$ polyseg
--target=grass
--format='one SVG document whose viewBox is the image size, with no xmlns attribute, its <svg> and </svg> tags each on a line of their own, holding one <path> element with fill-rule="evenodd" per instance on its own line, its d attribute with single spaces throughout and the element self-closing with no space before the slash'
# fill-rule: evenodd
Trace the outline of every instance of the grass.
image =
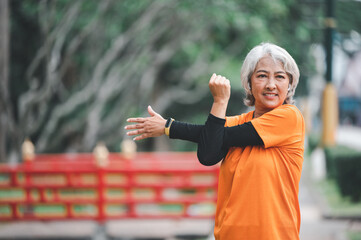
<svg viewBox="0 0 361 240">
<path fill-rule="evenodd" d="M 361 202 L 352 202 L 350 198 L 342 196 L 337 185 L 336 181 L 331 179 L 327 179 L 317 182 L 313 182 L 313 186 L 315 186 L 315 190 L 319 192 L 327 208 L 323 209 L 328 211 L 325 214 L 332 218 L 356 218 L 361 219 Z M 319 143 L 319 136 L 315 134 L 308 137 L 308 145 L 305 157 L 306 162 L 309 166 L 310 162 L 310 153 L 318 147 Z M 349 240 L 361 240 L 361 229 L 354 229 L 347 232 L 347 236 Z M 337 149 L 333 149 L 344 154 L 353 154 L 357 151 L 346 147 L 341 146 L 337 146 Z"/>
<path fill-rule="evenodd" d="M 336 217 L 361 217 L 361 202 L 353 203 L 349 198 L 341 196 L 338 188 L 334 180 L 326 179 L 318 183 L 318 190 L 324 197 L 328 205 L 329 209 L 329 215 Z"/>
<path fill-rule="evenodd" d="M 348 235 L 349 240 L 361 240 L 361 231 L 357 231 L 359 232 L 349 232 Z"/>
<path fill-rule="evenodd" d="M 361 202 L 356 203 L 352 202 L 349 198 L 343 197 L 340 193 L 338 188 L 334 180 L 327 179 L 327 180 L 320 181 L 317 185 L 318 190 L 323 196 L 328 206 L 329 213 L 328 213 L 330 217 L 335 218 L 339 217 L 344 218 L 349 218 L 347 217 L 353 218 L 358 217 L 356 218 L 361 218 Z M 348 230 L 347 236 L 349 240 L 361 240 L 361 231 L 354 231 Z"/>
</svg>

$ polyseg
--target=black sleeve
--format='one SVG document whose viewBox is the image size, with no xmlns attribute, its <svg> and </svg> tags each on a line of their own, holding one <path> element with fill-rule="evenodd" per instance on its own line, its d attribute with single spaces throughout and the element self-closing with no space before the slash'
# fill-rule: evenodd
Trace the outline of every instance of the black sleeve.
<svg viewBox="0 0 361 240">
<path fill-rule="evenodd" d="M 204 127 L 201 132 L 198 144 L 197 155 L 200 163 L 207 166 L 211 166 L 216 164 L 224 158 L 228 152 L 228 148 L 223 148 L 224 134 L 224 129 L 225 119 L 218 118 L 210 114 L 206 122 Z"/>
<path fill-rule="evenodd" d="M 198 148 L 197 155 L 200 162 L 204 165 L 210 166 L 216 164 L 223 159 L 226 155 L 230 147 L 242 147 L 247 146 L 264 145 L 262 140 L 253 126 L 250 122 L 236 126 L 232 127 L 224 127 L 225 119 L 218 118 L 210 114 L 203 129 L 201 131 L 198 144 Z"/>
<path fill-rule="evenodd" d="M 223 146 L 228 148 L 231 147 L 238 147 L 251 146 L 264 145 L 263 141 L 252 124 L 251 122 L 246 122 L 246 123 L 232 127 L 225 127 L 224 130 L 224 137 Z"/>
<path fill-rule="evenodd" d="M 169 137 L 172 139 L 178 139 L 185 140 L 197 143 L 199 142 L 199 140 L 200 134 L 205 125 L 190 124 L 177 121 L 173 121 L 173 122 L 170 128 L 170 133 Z"/>
</svg>

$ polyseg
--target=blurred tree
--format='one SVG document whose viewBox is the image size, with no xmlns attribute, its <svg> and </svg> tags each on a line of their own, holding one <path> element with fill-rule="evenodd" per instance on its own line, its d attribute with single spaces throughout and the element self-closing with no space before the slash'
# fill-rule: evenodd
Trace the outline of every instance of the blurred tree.
<svg viewBox="0 0 361 240">
<path fill-rule="evenodd" d="M 10 109 L 8 90 L 8 79 L 9 65 L 8 67 L 9 61 L 9 53 L 8 49 L 9 43 L 9 9 L 7 0 L 2 0 L 4 1 L 0 1 L 0 161 L 5 161 L 6 157 L 7 159 L 6 152 L 6 143 L 8 115 L 9 115 Z"/>
<path fill-rule="evenodd" d="M 312 21 L 305 19 L 304 14 L 309 9 L 308 5 L 294 0 L 249 0 L 237 1 L 233 0 L 173 1 L 93 0 L 85 1 L 75 0 L 29 1 L 11 0 L 11 66 L 9 91 L 11 96 L 11 108 L 14 113 L 8 135 L 15 139 L 9 148 L 15 158 L 19 156 L 20 145 L 25 137 L 30 137 L 36 147 L 37 152 L 91 151 L 97 141 L 103 140 L 112 151 L 119 150 L 119 144 L 124 136 L 123 127 L 128 116 L 147 114 L 143 112 L 148 104 L 165 116 L 170 115 L 179 119 L 195 120 L 204 119 L 209 109 L 211 101 L 207 82 L 213 71 L 226 76 L 232 81 L 232 96 L 229 114 L 238 114 L 243 107 L 240 90 L 239 75 L 241 61 L 252 47 L 261 42 L 273 42 L 285 47 L 295 58 L 304 74 L 312 74 L 312 66 L 304 50 L 322 34 Z M 149 150 L 150 140 L 142 142 L 140 150 Z M 304 89 L 298 94 L 306 94 L 308 90 Z M 311 9 L 314 13 L 319 9 Z"/>
<path fill-rule="evenodd" d="M 359 1 L 337 1 L 335 3 L 336 5 L 335 9 L 336 13 L 335 14 L 337 18 L 337 28 L 338 32 L 346 34 L 348 34 L 352 31 L 356 31 L 361 34 L 361 20 L 360 16 L 361 8 L 361 2 Z"/>
</svg>

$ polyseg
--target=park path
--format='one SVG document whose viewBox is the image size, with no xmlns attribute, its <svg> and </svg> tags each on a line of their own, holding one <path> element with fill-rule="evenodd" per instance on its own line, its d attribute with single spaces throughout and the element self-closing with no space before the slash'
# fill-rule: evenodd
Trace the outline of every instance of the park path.
<svg viewBox="0 0 361 240">
<path fill-rule="evenodd" d="M 346 231 L 349 227 L 350 222 L 343 220 L 344 221 L 336 220 L 332 220 L 324 219 L 322 216 L 323 207 L 320 205 L 322 204 L 319 198 L 317 191 L 312 184 L 310 180 L 307 171 L 309 171 L 308 162 L 305 162 L 303 170 L 303 174 L 301 180 L 299 197 L 301 213 L 301 221 L 300 240 L 348 240 L 347 236 Z"/>
<path fill-rule="evenodd" d="M 361 222 L 354 222 L 347 220 L 326 219 L 322 217 L 326 208 L 321 195 L 314 186 L 313 173 L 318 172 L 325 172 L 325 169 L 311 169 L 320 166 L 311 163 L 314 161 L 321 162 L 325 160 L 316 158 L 322 158 L 324 155 L 314 154 L 311 159 L 305 159 L 301 181 L 299 198 L 302 218 L 301 221 L 301 227 L 300 236 L 301 240 L 348 240 L 347 235 L 347 231 L 358 229 L 356 230 L 361 231 Z M 336 140 L 337 144 L 344 145 L 356 149 L 361 150 L 361 128 L 349 126 L 340 126 L 337 131 Z M 324 167 L 323 163 L 320 167 Z"/>
</svg>

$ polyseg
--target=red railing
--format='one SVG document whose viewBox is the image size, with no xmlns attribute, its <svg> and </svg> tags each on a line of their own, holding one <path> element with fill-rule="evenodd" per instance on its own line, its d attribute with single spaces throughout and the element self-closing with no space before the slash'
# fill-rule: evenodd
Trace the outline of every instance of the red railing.
<svg viewBox="0 0 361 240">
<path fill-rule="evenodd" d="M 33 161 L 15 166 L 0 165 L 0 220 L 78 219 L 95 219 L 99 221 L 117 218 L 152 218 L 175 217 L 206 218 L 214 216 L 217 191 L 218 175 L 218 166 L 209 167 L 201 166 L 196 157 L 196 153 L 137 153 L 132 160 L 125 159 L 121 154 L 111 153 L 108 157 L 109 161 L 107 165 L 102 167 L 98 167 L 92 154 L 72 154 L 37 155 Z"/>
</svg>

